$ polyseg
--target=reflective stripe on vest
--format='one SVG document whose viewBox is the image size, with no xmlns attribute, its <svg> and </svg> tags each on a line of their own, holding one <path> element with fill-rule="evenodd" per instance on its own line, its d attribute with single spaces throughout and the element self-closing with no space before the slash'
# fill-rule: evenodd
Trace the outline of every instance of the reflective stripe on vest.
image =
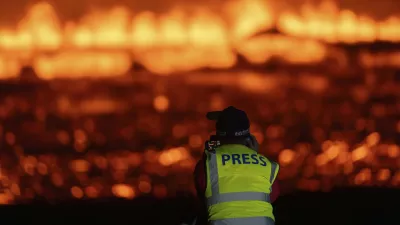
<svg viewBox="0 0 400 225">
<path fill-rule="evenodd" d="M 217 158 L 215 153 L 210 152 L 209 166 L 211 186 L 211 193 L 212 193 L 211 197 L 207 198 L 207 205 L 209 206 L 220 203 L 224 202 L 239 201 L 250 201 L 254 200 L 270 202 L 270 198 L 269 194 L 261 192 L 245 192 L 229 193 L 219 194 L 219 178 L 217 164 Z M 270 182 L 272 183 L 275 176 L 276 169 L 277 165 L 272 162 L 271 169 L 271 173 Z"/>
<path fill-rule="evenodd" d="M 270 184 L 271 182 L 270 192 L 272 192 L 272 185 L 275 177 L 277 166 L 277 164 L 273 163 L 271 165 L 271 169 Z"/>
<path fill-rule="evenodd" d="M 254 201 L 252 200 L 270 202 L 270 195 L 266 193 L 256 192 L 239 192 L 235 193 L 228 193 L 212 195 L 211 197 L 207 198 L 207 205 L 209 206 L 214 205 L 219 203 L 235 201 Z"/>
<path fill-rule="evenodd" d="M 210 221 L 210 225 L 256 225 L 260 224 L 267 225 L 273 225 L 276 223 L 271 218 L 265 217 L 252 217 L 248 218 L 235 218 L 225 219 Z"/>
</svg>

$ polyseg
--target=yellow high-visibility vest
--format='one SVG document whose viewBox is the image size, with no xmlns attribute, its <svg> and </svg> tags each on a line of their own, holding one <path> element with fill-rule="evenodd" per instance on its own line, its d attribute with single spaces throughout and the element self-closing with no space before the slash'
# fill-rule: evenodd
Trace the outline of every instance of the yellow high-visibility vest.
<svg viewBox="0 0 400 225">
<path fill-rule="evenodd" d="M 279 165 L 263 156 L 251 149 L 243 145 L 229 144 L 231 145 L 223 145 L 219 147 L 214 151 L 206 151 L 207 159 L 206 165 L 207 169 L 207 186 L 205 195 L 207 203 L 210 225 L 267 225 L 274 224 L 275 219 L 273 213 L 273 208 L 270 202 L 271 187 L 279 171 Z"/>
</svg>

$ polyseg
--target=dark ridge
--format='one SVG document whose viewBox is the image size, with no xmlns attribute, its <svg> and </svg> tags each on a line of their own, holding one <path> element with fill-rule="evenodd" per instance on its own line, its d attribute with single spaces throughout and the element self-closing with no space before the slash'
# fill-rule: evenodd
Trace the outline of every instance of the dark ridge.
<svg viewBox="0 0 400 225">
<path fill-rule="evenodd" d="M 251 36 L 250 39 L 258 36 L 271 34 L 274 35 L 283 35 L 288 36 L 282 32 L 275 26 L 271 27 L 273 28 L 266 29 L 258 32 Z"/>
<path fill-rule="evenodd" d="M 365 49 L 369 50 L 373 52 L 386 51 L 392 51 L 400 48 L 400 44 L 399 42 L 381 41 L 377 41 L 372 43 L 367 42 L 363 42 L 351 44 L 347 43 L 341 43 L 333 44 L 333 46 L 335 46 L 351 51 L 356 51 L 361 49 Z"/>
<path fill-rule="evenodd" d="M 40 80 L 37 74 L 31 66 L 26 66 L 22 68 L 20 72 L 20 78 L 22 81 L 33 82 Z"/>
<path fill-rule="evenodd" d="M 133 62 L 131 66 L 130 71 L 138 72 L 142 72 L 148 70 L 145 67 L 145 66 L 138 62 Z"/>
</svg>

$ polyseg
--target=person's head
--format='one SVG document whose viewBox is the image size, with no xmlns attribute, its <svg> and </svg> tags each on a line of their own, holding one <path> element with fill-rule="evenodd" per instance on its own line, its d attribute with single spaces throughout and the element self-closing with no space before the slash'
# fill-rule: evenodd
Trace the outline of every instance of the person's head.
<svg viewBox="0 0 400 225">
<path fill-rule="evenodd" d="M 215 111 L 207 113 L 207 118 L 210 120 L 216 121 L 216 133 L 215 137 L 223 144 L 245 144 L 250 136 L 250 123 L 246 113 L 243 111 L 232 106 L 230 106 L 221 111 Z"/>
</svg>

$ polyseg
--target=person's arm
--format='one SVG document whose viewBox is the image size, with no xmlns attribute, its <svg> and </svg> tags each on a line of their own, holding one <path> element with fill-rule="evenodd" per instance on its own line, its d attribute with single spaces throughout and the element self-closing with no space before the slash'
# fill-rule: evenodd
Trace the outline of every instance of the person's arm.
<svg viewBox="0 0 400 225">
<path fill-rule="evenodd" d="M 272 185 L 272 190 L 270 196 L 271 203 L 272 203 L 279 197 L 280 193 L 280 189 L 279 184 L 277 180 L 276 179 Z"/>
<path fill-rule="evenodd" d="M 205 196 L 205 192 L 207 184 L 206 182 L 207 182 L 205 167 L 206 160 L 205 159 L 205 155 L 201 160 L 199 160 L 195 168 L 194 175 L 194 182 L 197 194 L 197 196 L 199 200 L 199 204 L 197 210 L 197 214 L 196 225 L 206 225 L 208 222 L 208 215 Z"/>
</svg>

